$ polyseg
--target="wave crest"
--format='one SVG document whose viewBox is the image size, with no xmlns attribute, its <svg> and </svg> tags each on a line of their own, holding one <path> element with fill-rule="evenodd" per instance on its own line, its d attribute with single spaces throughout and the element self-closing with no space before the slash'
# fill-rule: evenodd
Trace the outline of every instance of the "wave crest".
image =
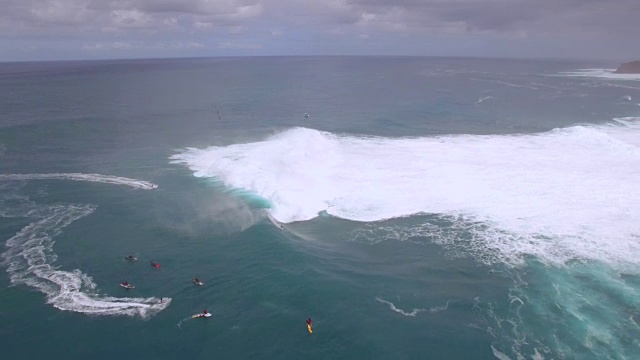
<svg viewBox="0 0 640 360">
<path fill-rule="evenodd" d="M 553 242 L 544 239 L 567 238 L 569 256 L 593 256 L 586 249 L 608 254 L 606 258 L 613 258 L 636 263 L 640 257 L 640 246 L 632 239 L 640 233 L 640 224 L 635 216 L 640 210 L 640 193 L 636 190 L 640 179 L 640 148 L 637 142 L 640 137 L 640 120 L 626 118 L 611 125 L 593 126 L 577 126 L 536 134 L 478 136 L 470 135 L 394 139 L 375 137 L 342 136 L 304 128 L 294 128 L 260 142 L 201 149 L 187 149 L 171 157 L 172 162 L 186 165 L 196 176 L 219 180 L 232 189 L 246 189 L 270 201 L 272 217 L 283 223 L 312 219 L 325 210 L 330 215 L 351 220 L 369 222 L 420 214 L 436 214 L 478 222 L 495 229 L 497 234 L 516 234 L 512 237 L 494 236 L 498 243 L 515 241 L 527 254 L 527 239 L 537 239 L 553 248 Z"/>
</svg>

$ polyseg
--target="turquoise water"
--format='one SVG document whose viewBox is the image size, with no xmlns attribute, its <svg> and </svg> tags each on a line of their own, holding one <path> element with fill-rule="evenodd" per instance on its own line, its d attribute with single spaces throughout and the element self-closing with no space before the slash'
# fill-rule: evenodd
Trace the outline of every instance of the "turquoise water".
<svg viewBox="0 0 640 360">
<path fill-rule="evenodd" d="M 640 349 L 639 227 L 637 223 L 640 152 L 640 84 L 634 79 L 608 79 L 586 72 L 577 75 L 564 73 L 585 68 L 607 68 L 609 64 L 475 59 L 314 57 L 308 58 L 236 58 L 17 64 L 1 64 L 0 171 L 0 238 L 4 241 L 0 299 L 0 345 L 11 358 L 193 358 L 452 359 L 533 358 L 556 359 L 633 359 Z M 208 320 L 189 318 L 205 308 L 214 315 Z M 304 320 L 313 317 L 314 334 L 307 333 Z M 136 285 L 131 291 L 117 286 L 124 279 Z M 131 253 L 141 258 L 133 264 L 122 259 Z M 196 288 L 190 280 L 198 276 L 206 285 Z"/>
</svg>

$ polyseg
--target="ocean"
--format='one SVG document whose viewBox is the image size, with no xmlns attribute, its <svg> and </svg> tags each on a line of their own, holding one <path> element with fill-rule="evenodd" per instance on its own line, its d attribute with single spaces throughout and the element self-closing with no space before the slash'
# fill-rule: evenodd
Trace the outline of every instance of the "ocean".
<svg viewBox="0 0 640 360">
<path fill-rule="evenodd" d="M 639 359 L 640 349 L 640 76 L 612 74 L 616 64 L 580 61 L 407 57 L 245 57 L 225 58 L 0 63 L 0 268 L 0 349 L 9 359 L 211 359 Z M 211 318 L 190 318 L 206 309 Z M 135 285 L 133 290 L 118 286 L 123 280 Z M 308 333 L 305 319 L 313 320 L 313 334 Z M 193 285 L 196 276 L 205 286 Z M 140 260 L 124 261 L 131 254 Z"/>
</svg>

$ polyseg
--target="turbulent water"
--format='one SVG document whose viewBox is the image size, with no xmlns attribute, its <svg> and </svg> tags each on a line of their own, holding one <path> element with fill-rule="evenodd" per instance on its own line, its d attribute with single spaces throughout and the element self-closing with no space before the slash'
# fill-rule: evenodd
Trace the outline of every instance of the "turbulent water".
<svg viewBox="0 0 640 360">
<path fill-rule="evenodd" d="M 5 94 L 0 106 L 0 235 L 3 240 L 4 287 L 0 295 L 0 345 L 14 358 L 114 356 L 170 358 L 280 358 L 613 359 L 635 359 L 640 351 L 640 164 L 640 77 L 613 75 L 610 64 L 442 58 L 313 57 L 297 58 L 278 57 L 0 64 L 0 86 Z M 205 308 L 214 315 L 209 319 L 190 319 Z M 312 316 L 315 332 L 309 334 L 303 321 Z M 118 286 L 124 279 L 137 286 L 129 291 Z M 197 276 L 206 284 L 197 288 L 190 281 Z M 139 261 L 125 262 L 125 255 L 136 255 Z"/>
</svg>

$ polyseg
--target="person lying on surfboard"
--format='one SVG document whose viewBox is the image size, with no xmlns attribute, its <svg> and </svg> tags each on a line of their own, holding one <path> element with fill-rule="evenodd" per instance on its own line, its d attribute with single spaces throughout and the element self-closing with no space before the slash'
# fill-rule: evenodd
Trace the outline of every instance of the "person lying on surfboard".
<svg viewBox="0 0 640 360">
<path fill-rule="evenodd" d="M 206 311 L 206 309 L 201 313 L 192 315 L 191 318 L 206 318 L 211 317 L 211 314 Z"/>
<path fill-rule="evenodd" d="M 160 265 L 154 261 L 151 261 L 151 265 L 159 269 L 160 267 Z"/>
<path fill-rule="evenodd" d="M 310 317 L 306 320 L 307 327 L 308 329 L 308 331 L 310 334 L 313 333 L 312 326 L 312 321 Z"/>
</svg>

